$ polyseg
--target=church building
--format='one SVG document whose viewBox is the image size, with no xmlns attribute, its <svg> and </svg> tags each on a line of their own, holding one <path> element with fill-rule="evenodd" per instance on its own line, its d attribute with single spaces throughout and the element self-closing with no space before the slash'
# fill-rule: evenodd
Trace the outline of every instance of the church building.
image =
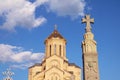
<svg viewBox="0 0 120 80">
<path fill-rule="evenodd" d="M 81 73 L 81 68 L 73 63 L 69 63 L 67 58 L 66 55 L 66 39 L 55 29 L 47 38 L 44 42 L 45 46 L 45 56 L 42 62 L 43 63 L 32 65 L 29 69 L 28 76 L 28 80 L 82 80 Z M 89 15 L 85 15 L 87 16 L 81 21 L 87 24 L 85 29 L 86 33 L 84 35 L 84 39 L 82 43 L 82 58 L 80 59 L 83 59 L 83 80 L 99 80 L 98 64 L 97 51 L 96 47 L 96 43 L 94 39 L 94 35 L 92 34 L 91 29 L 90 23 L 95 21 L 92 18 L 91 20 Z"/>
</svg>

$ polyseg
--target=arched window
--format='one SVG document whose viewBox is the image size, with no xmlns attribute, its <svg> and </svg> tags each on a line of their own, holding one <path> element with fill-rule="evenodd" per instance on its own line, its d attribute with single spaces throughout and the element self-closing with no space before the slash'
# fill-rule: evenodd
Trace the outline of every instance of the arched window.
<svg viewBox="0 0 120 80">
<path fill-rule="evenodd" d="M 51 55 L 51 44 L 50 46 L 50 57 Z"/>
<path fill-rule="evenodd" d="M 59 53 L 61 57 L 61 44 L 59 47 Z"/>
<path fill-rule="evenodd" d="M 54 54 L 56 54 L 56 43 L 54 46 Z"/>
<path fill-rule="evenodd" d="M 50 76 L 50 80 L 60 80 L 60 76 L 58 74 L 54 73 Z"/>
</svg>

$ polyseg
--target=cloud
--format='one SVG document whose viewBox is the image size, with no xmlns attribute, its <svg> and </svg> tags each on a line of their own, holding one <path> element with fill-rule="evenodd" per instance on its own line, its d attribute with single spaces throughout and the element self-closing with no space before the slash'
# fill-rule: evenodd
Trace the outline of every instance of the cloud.
<svg viewBox="0 0 120 80">
<path fill-rule="evenodd" d="M 14 64 L 9 67 L 12 68 L 23 69 L 27 68 L 33 65 L 33 63 L 25 63 L 27 64 L 23 63 L 25 64 Z"/>
<path fill-rule="evenodd" d="M 33 3 L 27 0 L 3 0 L 5 1 L 1 0 L 0 1 L 0 16 L 4 17 L 5 21 L 0 27 L 2 29 L 8 30 L 10 31 L 14 31 L 16 27 L 23 27 L 29 29 L 35 28 L 40 26 L 47 21 L 47 19 L 41 16 L 37 18 L 35 18 L 35 13 L 36 7 L 41 6 L 39 5 L 45 4 L 43 3 L 47 1 L 45 0 L 38 0 Z"/>
<path fill-rule="evenodd" d="M 20 47 L 4 44 L 0 44 L 0 62 L 5 63 L 9 62 L 10 63 L 12 64 L 11 67 L 18 68 L 24 68 L 29 67 L 35 63 L 40 63 L 42 60 L 44 56 L 44 53 L 34 53 L 30 51 L 24 51 L 22 47 Z"/>
<path fill-rule="evenodd" d="M 47 4 L 48 7 L 47 8 L 49 12 L 51 12 L 55 13 L 59 16 L 70 16 L 72 18 L 76 18 L 80 16 L 83 16 L 84 14 L 85 5 L 85 1 L 83 0 L 49 0 Z"/>
<path fill-rule="evenodd" d="M 35 11 L 37 7 L 43 7 L 42 5 L 46 6 L 47 7 L 43 9 L 45 9 L 49 12 L 51 12 L 59 16 L 68 16 L 72 18 L 73 19 L 80 17 L 78 16 L 83 16 L 84 14 L 85 7 L 86 5 L 84 0 L 35 0 L 32 2 L 31 2 L 28 0 L 0 0 L 0 18 L 4 19 L 3 20 L 1 25 L 0 23 L 0 29 L 2 29 L 10 31 L 15 31 L 15 30 L 16 27 L 20 27 L 24 28 L 31 29 L 39 27 L 47 21 L 47 19 L 40 14 L 39 15 L 41 16 L 36 18 Z"/>
</svg>

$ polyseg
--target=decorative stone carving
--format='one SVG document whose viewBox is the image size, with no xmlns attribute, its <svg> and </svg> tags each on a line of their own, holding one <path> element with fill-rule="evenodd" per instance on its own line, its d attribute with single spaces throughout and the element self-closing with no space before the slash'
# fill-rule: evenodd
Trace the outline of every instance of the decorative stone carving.
<svg viewBox="0 0 120 80">
<path fill-rule="evenodd" d="M 97 80 L 97 75 L 98 71 L 97 70 L 97 66 L 96 68 L 97 64 L 96 61 L 88 61 L 90 62 L 86 62 L 85 69 L 86 67 L 87 79 L 88 80 Z"/>
<path fill-rule="evenodd" d="M 51 73 L 53 74 L 49 75 L 49 80 L 60 80 L 60 75 L 56 73 Z"/>
<path fill-rule="evenodd" d="M 60 63 L 56 60 L 52 60 L 50 63 L 52 68 L 52 66 L 60 67 Z"/>
</svg>

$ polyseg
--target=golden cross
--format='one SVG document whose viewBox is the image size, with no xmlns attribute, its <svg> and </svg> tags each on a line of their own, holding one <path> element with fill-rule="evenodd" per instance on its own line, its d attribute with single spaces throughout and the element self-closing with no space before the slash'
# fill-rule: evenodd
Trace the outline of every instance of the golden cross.
<svg viewBox="0 0 120 80">
<path fill-rule="evenodd" d="M 94 23 L 94 19 L 92 19 L 94 18 L 90 19 L 90 15 L 86 15 L 85 18 L 82 19 L 82 23 L 86 23 L 86 32 L 91 32 L 91 27 L 90 23 Z"/>
</svg>

